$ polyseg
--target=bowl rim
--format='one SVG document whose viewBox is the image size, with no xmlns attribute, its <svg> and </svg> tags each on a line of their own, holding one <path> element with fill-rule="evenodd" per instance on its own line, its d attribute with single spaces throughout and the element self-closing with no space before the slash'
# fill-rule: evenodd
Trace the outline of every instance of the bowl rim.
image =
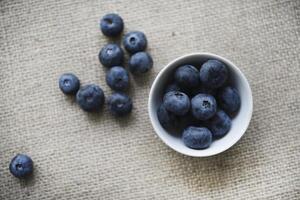
<svg viewBox="0 0 300 200">
<path fill-rule="evenodd" d="M 155 78 L 151 86 L 148 102 L 148 112 L 152 126 L 156 135 L 158 135 L 161 140 L 169 147 L 177 152 L 182 154 L 185 155 L 193 157 L 207 157 L 216 155 L 221 153 L 227 150 L 236 144 L 242 137 L 245 133 L 250 123 L 252 117 L 253 111 L 253 98 L 251 88 L 249 83 L 246 77 L 238 67 L 233 63 L 229 60 L 221 56 L 212 53 L 206 52 L 196 52 L 194 53 L 190 53 L 176 58 L 171 61 L 162 69 L 160 71 Z M 154 94 L 155 90 L 154 90 L 158 84 L 162 75 L 163 74 L 172 66 L 179 61 L 188 57 L 192 57 L 194 56 L 211 57 L 217 59 L 218 59 L 225 63 L 230 65 L 230 67 L 234 68 L 245 82 L 246 89 L 249 95 L 249 117 L 245 125 L 241 131 L 241 134 L 233 141 L 230 144 L 219 150 L 208 153 L 204 155 L 203 154 L 199 155 L 190 152 L 184 152 L 179 149 L 174 147 L 170 142 L 164 139 L 161 135 L 160 131 L 157 126 L 158 125 L 155 124 L 160 122 L 155 118 L 156 112 L 152 107 L 152 103 L 154 100 Z"/>
</svg>

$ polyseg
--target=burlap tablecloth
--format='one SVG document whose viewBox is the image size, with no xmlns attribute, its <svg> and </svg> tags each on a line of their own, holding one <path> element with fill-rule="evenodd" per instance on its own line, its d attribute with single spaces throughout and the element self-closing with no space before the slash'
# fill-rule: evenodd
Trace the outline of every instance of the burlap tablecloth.
<svg viewBox="0 0 300 200">
<path fill-rule="evenodd" d="M 194 199 L 277 199 L 296 200 L 300 199 L 300 113 L 300 65 L 300 1 L 262 0 L 249 1 L 245 0 L 185 1 L 177 0 L 143 1 L 49 0 L 45 1 L 33 0 L 0 0 L 0 7 L 0 168 L 0 200 L 8 200 L 101 199 L 115 200 L 150 199 L 177 199 L 181 200 Z M 252 88 L 254 100 L 254 113 L 249 129 L 239 143 L 226 152 L 213 157 L 200 159 L 183 156 L 171 150 L 156 137 L 148 118 L 147 103 L 150 86 L 156 75 L 169 61 L 184 54 L 198 51 L 212 52 L 228 58 L 238 65 L 248 78 Z M 130 117 L 123 119 L 115 119 L 108 112 L 106 107 L 101 114 L 89 114 L 82 111 L 75 103 L 73 98 L 69 98 L 62 94 L 58 88 L 58 78 L 61 73 L 71 71 L 77 74 L 83 83 L 96 83 L 101 85 L 107 97 L 111 92 L 104 80 L 105 71 L 99 62 L 97 56 L 100 48 L 109 41 L 100 33 L 98 23 L 100 17 L 109 12 L 117 12 L 125 19 L 126 32 L 133 30 L 143 30 L 149 39 L 149 51 L 152 55 L 155 63 L 152 71 L 146 75 L 131 80 L 132 86 L 130 91 L 134 104 L 134 110 Z M 35 163 L 34 178 L 21 182 L 9 174 L 8 167 L 10 160 L 16 153 L 25 153 L 31 156 Z"/>
</svg>

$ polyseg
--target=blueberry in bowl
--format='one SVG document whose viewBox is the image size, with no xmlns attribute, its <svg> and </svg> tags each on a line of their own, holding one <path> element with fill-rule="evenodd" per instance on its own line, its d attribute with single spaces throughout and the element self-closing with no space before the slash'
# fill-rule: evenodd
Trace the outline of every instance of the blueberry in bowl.
<svg viewBox="0 0 300 200">
<path fill-rule="evenodd" d="M 204 121 L 205 120 L 207 120 L 214 116 L 217 110 L 217 104 L 215 98 L 211 95 L 209 94 L 199 93 L 191 99 L 191 108 L 193 115 L 196 119 Z"/>
<path fill-rule="evenodd" d="M 218 88 L 224 85 L 226 81 L 228 76 L 228 72 L 227 68 L 224 63 L 216 59 L 211 59 L 202 64 L 199 75 L 200 77 L 201 83 L 208 88 Z"/>
<path fill-rule="evenodd" d="M 209 147 L 212 142 L 212 134 L 211 132 L 208 128 L 204 127 L 197 127 L 189 126 L 191 127 L 187 127 L 183 132 L 182 137 L 184 144 L 190 148 L 195 149 L 205 149 Z"/>
<path fill-rule="evenodd" d="M 239 92 L 236 90 L 238 89 L 228 86 L 224 88 L 223 88 L 219 91 L 218 96 L 220 107 L 224 109 L 227 112 L 231 114 L 236 112 L 239 110 L 241 103 Z"/>
<path fill-rule="evenodd" d="M 185 88 L 196 88 L 200 85 L 199 72 L 197 68 L 191 65 L 183 65 L 176 69 L 174 76 L 175 81 L 182 87 Z"/>
<path fill-rule="evenodd" d="M 183 116 L 188 113 L 188 112 L 190 108 L 190 100 L 188 96 L 185 93 L 177 91 L 173 91 L 166 93 L 163 98 L 163 103 L 162 103 L 167 110 L 172 113 L 178 116 Z"/>
<path fill-rule="evenodd" d="M 173 128 L 175 127 L 176 129 L 179 124 L 179 120 L 178 116 L 177 116 L 173 113 L 167 110 L 163 103 L 158 107 L 157 112 L 157 116 L 160 123 L 165 129 Z"/>
<path fill-rule="evenodd" d="M 208 126 L 211 131 L 214 138 L 220 138 L 226 135 L 230 129 L 231 127 L 231 119 L 223 110 L 219 110 L 209 121 Z"/>
</svg>

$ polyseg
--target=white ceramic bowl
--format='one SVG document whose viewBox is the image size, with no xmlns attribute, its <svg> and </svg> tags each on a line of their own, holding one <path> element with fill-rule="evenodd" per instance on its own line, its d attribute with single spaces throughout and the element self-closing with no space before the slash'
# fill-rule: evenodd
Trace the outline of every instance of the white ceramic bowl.
<svg viewBox="0 0 300 200">
<path fill-rule="evenodd" d="M 238 142 L 245 132 L 250 122 L 253 108 L 252 93 L 248 82 L 246 78 L 237 66 L 228 60 L 220 56 L 209 53 L 193 53 L 191 54 L 185 55 L 174 60 L 161 70 L 153 82 L 150 92 L 148 106 L 149 114 L 152 125 L 156 133 L 166 145 L 178 152 L 189 156 L 198 157 L 205 157 L 218 154 L 228 149 L 237 142 Z M 209 148 L 202 150 L 197 150 L 186 147 L 180 137 L 176 137 L 166 131 L 160 124 L 158 120 L 157 113 L 158 106 L 162 103 L 163 91 L 171 77 L 172 77 L 175 69 L 184 64 L 191 64 L 197 66 L 199 66 L 208 59 L 216 59 L 221 61 L 227 65 L 229 72 L 229 83 L 238 90 L 241 100 L 241 106 L 239 111 L 232 120 L 232 126 L 229 132 L 222 138 L 214 141 Z"/>
</svg>

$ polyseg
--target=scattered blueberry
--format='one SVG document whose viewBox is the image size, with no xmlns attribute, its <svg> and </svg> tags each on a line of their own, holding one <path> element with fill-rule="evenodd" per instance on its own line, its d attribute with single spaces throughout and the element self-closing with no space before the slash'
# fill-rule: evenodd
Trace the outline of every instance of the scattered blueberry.
<svg viewBox="0 0 300 200">
<path fill-rule="evenodd" d="M 109 97 L 108 102 L 109 109 L 112 114 L 116 116 L 123 116 L 128 114 L 131 112 L 133 105 L 132 107 L 132 102 L 130 96 L 129 98 L 126 94 L 120 93 L 114 93 Z"/>
<path fill-rule="evenodd" d="M 233 113 L 239 110 L 241 103 L 240 97 L 238 92 L 236 89 L 229 86 L 224 88 L 218 93 L 218 97 L 219 103 L 221 107 L 222 108 L 229 113 Z"/>
<path fill-rule="evenodd" d="M 134 32 L 130 32 L 125 35 L 123 40 L 123 44 L 125 48 L 128 52 L 133 54 L 134 53 L 145 50 L 147 45 L 147 41 L 146 37 L 144 33 L 139 31 L 132 31 Z"/>
<path fill-rule="evenodd" d="M 215 117 L 211 118 L 209 127 L 213 135 L 213 137 L 218 138 L 222 137 L 230 130 L 231 126 L 231 120 L 230 118 L 224 111 L 220 110 L 213 116 Z"/>
<path fill-rule="evenodd" d="M 129 64 L 129 69 L 132 73 L 139 74 L 145 73 L 150 70 L 153 66 L 153 61 L 151 56 L 146 52 L 139 52 L 134 54 L 130 57 Z"/>
<path fill-rule="evenodd" d="M 193 149 L 204 149 L 209 147 L 212 142 L 212 134 L 210 130 L 204 127 L 198 127 L 190 126 L 184 130 L 182 137 L 182 139 L 185 145 Z"/>
<path fill-rule="evenodd" d="M 217 105 L 216 101 L 214 97 L 208 94 L 198 94 L 191 99 L 191 109 L 194 117 L 198 119 L 199 120 L 206 120 L 210 118 L 215 114 L 217 109 Z"/>
<path fill-rule="evenodd" d="M 160 123 L 163 127 L 167 129 L 169 128 L 173 128 L 178 126 L 179 124 L 179 120 L 177 116 L 170 112 L 166 110 L 165 106 L 162 104 L 161 104 L 158 109 L 157 112 L 157 116 Z"/>
<path fill-rule="evenodd" d="M 124 54 L 122 49 L 116 44 L 108 44 L 104 46 L 99 53 L 99 59 L 102 65 L 103 65 L 106 67 L 118 66 L 122 65 L 122 63 L 124 58 Z"/>
<path fill-rule="evenodd" d="M 100 22 L 100 27 L 103 34 L 107 36 L 112 37 L 119 35 L 123 30 L 124 25 L 123 20 L 119 15 L 112 13 L 104 15 Z"/>
<path fill-rule="evenodd" d="M 83 110 L 90 112 L 94 111 L 98 111 L 102 106 L 104 104 L 105 98 L 103 90 L 97 85 L 93 84 L 89 84 L 82 87 L 77 93 L 76 97 L 76 101 Z"/>
<path fill-rule="evenodd" d="M 165 94 L 163 99 L 163 103 L 166 109 L 176 115 L 181 116 L 187 114 L 190 108 L 190 101 L 189 97 L 185 94 L 181 92 L 177 91 L 172 91 Z"/>
<path fill-rule="evenodd" d="M 9 164 L 9 169 L 12 175 L 13 175 L 18 178 L 25 178 L 29 176 L 33 173 L 33 163 L 32 159 L 28 156 L 23 154 L 17 154 L 11 161 L 10 166 Z"/>
<path fill-rule="evenodd" d="M 167 93 L 171 91 L 182 91 L 182 90 L 177 83 L 172 83 L 168 85 L 166 86 L 168 87 L 166 87 L 164 92 Z"/>
<path fill-rule="evenodd" d="M 113 90 L 120 91 L 127 89 L 129 85 L 129 77 L 127 72 L 123 67 L 119 66 L 114 66 L 116 67 L 113 67 L 107 72 L 106 77 L 106 82 Z"/>
<path fill-rule="evenodd" d="M 200 79 L 201 83 L 210 88 L 218 88 L 222 86 L 226 81 L 227 80 L 228 72 L 226 66 L 221 62 L 217 60 L 209 60 L 203 64 L 200 70 Z"/>
<path fill-rule="evenodd" d="M 65 94 L 77 94 L 75 93 L 79 90 L 80 84 L 80 82 L 76 75 L 75 75 L 71 73 L 64 73 L 66 74 L 62 74 L 59 79 L 59 87 L 61 91 Z"/>
<path fill-rule="evenodd" d="M 195 88 L 199 86 L 200 82 L 199 73 L 198 69 L 191 65 L 186 65 L 179 67 L 175 72 L 175 79 L 177 83 L 181 86 L 185 88 Z"/>
</svg>

